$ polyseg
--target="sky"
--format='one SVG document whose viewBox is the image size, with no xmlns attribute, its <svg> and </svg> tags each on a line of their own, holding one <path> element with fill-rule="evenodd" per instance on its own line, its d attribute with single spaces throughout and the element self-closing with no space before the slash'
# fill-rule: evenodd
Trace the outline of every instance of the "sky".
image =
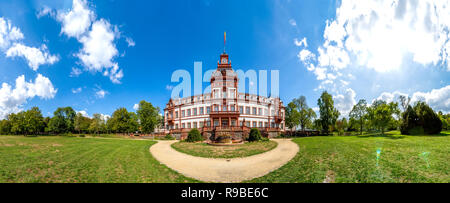
<svg viewBox="0 0 450 203">
<path fill-rule="evenodd" d="M 120 106 L 134 112 L 137 103 L 143 99 L 163 109 L 170 98 L 172 90 L 180 83 L 170 81 L 172 74 L 177 70 L 183 69 L 190 72 L 193 78 L 194 62 L 201 61 L 204 71 L 216 68 L 219 56 L 223 51 L 223 32 L 227 33 L 226 51 L 230 56 L 234 70 L 279 70 L 279 95 L 285 105 L 301 95 L 306 96 L 308 105 L 317 111 L 317 100 L 324 90 L 332 94 L 337 108 L 344 117 L 361 98 L 370 103 L 376 99 L 395 102 L 400 95 L 408 95 L 414 101 L 424 100 L 435 110 L 450 114 L 450 1 L 414 0 L 378 1 L 335 1 L 315 0 L 307 1 L 285 0 L 155 0 L 150 1 L 110 0 L 96 1 L 88 0 L 5 0 L 0 2 L 0 110 L 0 117 L 36 106 L 42 110 L 44 116 L 52 116 L 57 107 L 70 106 L 79 112 L 91 117 L 95 113 L 110 115 Z M 203 89 L 209 85 L 205 81 Z"/>
</svg>

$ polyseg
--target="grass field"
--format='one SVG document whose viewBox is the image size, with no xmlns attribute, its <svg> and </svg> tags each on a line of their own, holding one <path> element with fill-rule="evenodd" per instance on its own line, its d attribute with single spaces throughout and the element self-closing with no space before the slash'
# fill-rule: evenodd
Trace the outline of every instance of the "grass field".
<svg viewBox="0 0 450 203">
<path fill-rule="evenodd" d="M 255 179 L 249 182 L 367 182 L 450 182 L 450 132 L 446 131 L 439 135 L 429 136 L 404 136 L 399 134 L 399 132 L 390 132 L 386 135 L 370 134 L 359 136 L 335 137 L 317 137 L 295 138 L 294 142 L 298 144 L 301 149 L 295 158 L 279 169 L 260 178 Z M 379 151 L 378 166 L 377 163 L 377 149 Z"/>
<path fill-rule="evenodd" d="M 404 136 L 396 132 L 390 132 L 385 135 L 380 135 L 375 133 L 358 136 L 307 137 L 292 139 L 299 145 L 300 150 L 296 157 L 281 168 L 261 177 L 248 182 L 423 182 L 450 182 L 450 130 L 439 135 L 429 136 Z M 120 139 L 116 138 L 85 138 L 52 136 L 34 137 L 12 136 L 0 136 L 0 182 L 198 182 L 183 176 L 161 164 L 153 158 L 149 152 L 149 147 L 156 142 L 148 140 Z M 241 150 L 235 150 L 233 157 L 245 150 L 248 155 L 257 151 L 248 149 L 259 144 L 273 145 L 272 142 L 261 142 Z M 212 151 L 200 151 L 204 156 Z M 231 156 L 222 154 L 222 157 Z M 377 162 L 377 149 L 379 153 Z M 276 146 L 265 146 L 269 148 Z"/>
<path fill-rule="evenodd" d="M 245 157 L 254 155 L 258 154 L 274 149 L 277 145 L 277 143 L 273 141 L 262 141 L 258 142 L 248 142 L 241 145 L 229 146 L 212 146 L 205 143 L 199 143 L 179 142 L 172 144 L 172 148 L 180 152 L 188 154 L 195 156 L 211 158 L 230 158 Z"/>
<path fill-rule="evenodd" d="M 83 138 L 50 136 L 40 137 L 6 136 L 0 136 L 0 182 L 196 182 L 196 181 L 185 177 L 166 167 L 154 159 L 149 152 L 149 147 L 156 142 L 143 140 L 96 138 Z"/>
</svg>

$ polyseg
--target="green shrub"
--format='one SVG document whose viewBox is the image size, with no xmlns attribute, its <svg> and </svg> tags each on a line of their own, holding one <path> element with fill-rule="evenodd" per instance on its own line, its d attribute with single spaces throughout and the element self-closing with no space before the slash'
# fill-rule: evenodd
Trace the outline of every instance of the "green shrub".
<svg viewBox="0 0 450 203">
<path fill-rule="evenodd" d="M 84 134 L 80 134 L 79 137 L 85 137 L 85 135 Z"/>
<path fill-rule="evenodd" d="M 249 142 L 260 141 L 262 139 L 260 131 L 256 128 L 252 128 L 249 135 L 248 140 Z"/>
<path fill-rule="evenodd" d="M 164 139 L 169 140 L 175 140 L 175 139 L 171 134 L 167 134 L 164 138 Z"/>
<path fill-rule="evenodd" d="M 195 128 L 191 130 L 188 134 L 188 136 L 186 140 L 188 142 L 195 142 L 202 141 L 203 139 L 203 138 L 200 133 L 198 129 Z"/>
<path fill-rule="evenodd" d="M 422 102 L 417 102 L 414 107 L 408 106 L 407 110 L 403 113 L 402 118 L 402 123 L 400 127 L 401 133 L 406 135 L 423 134 L 437 134 L 441 132 L 442 128 L 442 122 L 439 117 L 426 103 Z"/>
</svg>

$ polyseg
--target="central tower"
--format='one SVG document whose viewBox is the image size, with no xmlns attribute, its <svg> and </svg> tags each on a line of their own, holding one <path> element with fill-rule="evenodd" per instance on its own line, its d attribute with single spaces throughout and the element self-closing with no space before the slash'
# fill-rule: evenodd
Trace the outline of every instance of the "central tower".
<svg viewBox="0 0 450 203">
<path fill-rule="evenodd" d="M 220 56 L 217 67 L 217 70 L 212 73 L 211 80 L 211 92 L 212 104 L 211 119 L 213 127 L 229 127 L 238 126 L 238 122 L 239 114 L 237 103 L 238 93 L 238 78 L 237 73 L 234 72 L 232 68 L 230 59 L 228 54 L 224 52 Z"/>
</svg>

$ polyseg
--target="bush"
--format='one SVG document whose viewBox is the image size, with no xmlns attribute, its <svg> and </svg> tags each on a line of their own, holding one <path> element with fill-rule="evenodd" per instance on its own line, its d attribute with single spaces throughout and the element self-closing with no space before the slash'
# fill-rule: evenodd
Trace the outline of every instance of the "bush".
<svg viewBox="0 0 450 203">
<path fill-rule="evenodd" d="M 203 138 L 200 133 L 198 129 L 195 128 L 191 130 L 188 134 L 188 136 L 186 140 L 188 142 L 195 142 L 202 141 L 203 139 Z"/>
<path fill-rule="evenodd" d="M 85 135 L 84 134 L 80 134 L 79 137 L 85 137 Z"/>
<path fill-rule="evenodd" d="M 169 140 L 175 140 L 175 139 L 171 134 L 167 134 L 164 138 L 164 139 Z"/>
<path fill-rule="evenodd" d="M 441 132 L 442 128 L 442 122 L 439 117 L 426 103 L 422 102 L 418 102 L 414 107 L 409 106 L 402 116 L 402 123 L 400 127 L 401 133 L 405 135 L 424 134 L 437 134 Z"/>
<path fill-rule="evenodd" d="M 260 131 L 256 128 L 252 128 L 249 135 L 248 140 L 249 142 L 260 141 L 262 139 Z"/>
</svg>

